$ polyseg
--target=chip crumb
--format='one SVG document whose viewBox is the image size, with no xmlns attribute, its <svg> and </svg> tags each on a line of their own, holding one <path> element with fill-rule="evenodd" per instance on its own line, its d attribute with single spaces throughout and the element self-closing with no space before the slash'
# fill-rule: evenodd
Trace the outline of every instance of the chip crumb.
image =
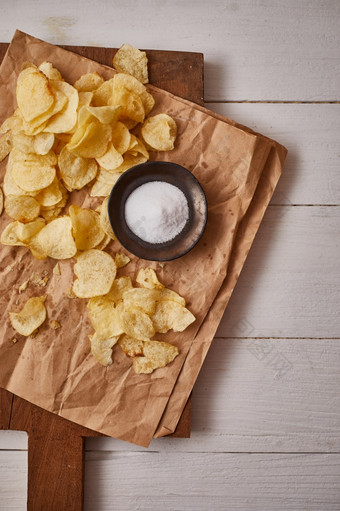
<svg viewBox="0 0 340 511">
<path fill-rule="evenodd" d="M 18 291 L 19 291 L 19 295 L 20 294 L 27 289 L 29 283 L 29 279 L 25 281 L 19 286 Z"/>
<path fill-rule="evenodd" d="M 34 273 L 30 280 L 31 280 L 32 284 L 41 287 L 45 287 L 49 279 L 46 275 L 42 278 L 38 273 Z"/>
<path fill-rule="evenodd" d="M 60 267 L 58 262 L 54 267 L 53 270 L 53 274 L 56 275 L 61 275 L 61 272 Z"/>
<path fill-rule="evenodd" d="M 34 338 L 36 337 L 39 331 L 39 328 L 38 328 L 32 332 L 29 336 L 29 337 L 33 339 Z"/>
<path fill-rule="evenodd" d="M 61 327 L 60 323 L 56 320 L 51 320 L 50 323 L 50 327 L 55 330 L 60 328 Z"/>
<path fill-rule="evenodd" d="M 48 276 L 49 274 L 48 270 L 46 269 L 45 270 L 44 269 L 42 273 L 44 276 Z"/>
<path fill-rule="evenodd" d="M 122 253 L 116 253 L 115 258 L 115 262 L 118 269 L 123 267 L 127 265 L 131 260 L 126 254 Z"/>
<path fill-rule="evenodd" d="M 71 299 L 75 299 L 76 297 L 76 295 L 74 294 L 72 286 L 70 287 L 69 287 L 66 293 L 66 296 Z"/>
<path fill-rule="evenodd" d="M 12 340 L 12 341 L 14 344 L 18 342 L 18 340 L 15 336 Z"/>
</svg>

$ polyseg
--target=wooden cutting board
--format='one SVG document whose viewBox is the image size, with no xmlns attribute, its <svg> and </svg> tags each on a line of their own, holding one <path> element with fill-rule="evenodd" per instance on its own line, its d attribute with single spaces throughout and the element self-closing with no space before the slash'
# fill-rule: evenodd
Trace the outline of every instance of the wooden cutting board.
<svg viewBox="0 0 340 511">
<path fill-rule="evenodd" d="M 33 511 L 79 511 L 83 509 L 84 441 L 86 437 L 102 436 L 101 434 L 73 423 L 33 405 L 3 389 L 0 389 L 0 429 L 27 431 L 28 437 L 28 510 Z M 154 85 L 199 104 L 203 104 L 203 54 L 198 53 L 170 51 L 146 50 L 149 62 L 149 81 Z M 104 64 L 111 66 L 113 56 L 117 50 L 97 47 L 64 46 L 64 48 Z M 190 437 L 191 407 L 191 397 L 184 410 L 173 437 Z M 3 59 L 9 44 L 0 42 L 0 63 Z"/>
</svg>

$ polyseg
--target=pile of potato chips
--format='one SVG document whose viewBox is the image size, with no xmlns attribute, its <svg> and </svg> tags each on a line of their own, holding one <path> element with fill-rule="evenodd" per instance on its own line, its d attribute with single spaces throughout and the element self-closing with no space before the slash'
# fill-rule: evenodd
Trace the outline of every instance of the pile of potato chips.
<svg viewBox="0 0 340 511">
<path fill-rule="evenodd" d="M 89 299 L 89 313 L 95 332 L 91 339 L 91 350 L 96 359 L 105 366 L 112 363 L 112 348 L 118 341 L 123 351 L 134 358 L 133 367 L 137 373 L 148 373 L 171 362 L 178 355 L 178 348 L 167 343 L 150 339 L 157 332 L 182 331 L 195 319 L 185 306 L 185 300 L 176 293 L 164 287 L 151 269 L 143 269 L 136 278 L 141 287 L 133 287 L 130 277 L 116 277 L 117 269 L 126 265 L 130 259 L 124 254 L 116 254 L 115 258 L 102 250 L 115 238 L 108 217 L 107 203 L 112 187 L 123 172 L 135 165 L 149 160 L 149 151 L 168 151 L 173 149 L 177 133 L 176 122 L 165 113 L 149 117 L 155 102 L 143 83 L 148 83 L 147 60 L 145 53 L 125 44 L 114 56 L 113 65 L 118 71 L 113 78 L 105 81 L 97 72 L 83 75 L 72 85 L 65 81 L 58 70 L 48 61 L 38 66 L 27 62 L 19 75 L 16 89 L 17 109 L 0 127 L 0 161 L 8 157 L 3 185 L 4 199 L 0 188 L 0 215 L 3 209 L 12 220 L 3 230 L 0 240 L 4 245 L 28 247 L 35 258 L 42 260 L 46 258 L 63 259 L 76 258 L 72 291 L 76 297 Z M 21 312 L 10 312 L 10 321 L 15 330 L 25 336 L 32 335 L 46 319 L 45 297 L 34 297 L 27 300 Z M 104 197 L 101 206 L 95 210 L 70 205 L 67 214 L 63 213 L 70 193 L 90 186 L 90 197 Z"/>
</svg>

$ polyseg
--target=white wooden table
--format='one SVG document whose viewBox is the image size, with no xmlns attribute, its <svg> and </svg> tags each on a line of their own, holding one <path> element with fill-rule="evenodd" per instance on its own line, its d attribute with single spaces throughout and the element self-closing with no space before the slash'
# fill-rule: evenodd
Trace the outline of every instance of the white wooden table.
<svg viewBox="0 0 340 511">
<path fill-rule="evenodd" d="M 340 2 L 336 0 L 284 0 L 137 1 L 13 0 L 0 0 L 0 41 L 9 42 L 16 28 L 53 43 L 118 47 L 125 41 L 139 47 L 203 52 L 205 59 L 205 97 L 208 108 L 232 118 L 276 139 L 287 147 L 289 152 L 283 175 L 263 222 L 194 390 L 192 439 L 161 439 L 153 441 L 148 451 L 113 439 L 92 439 L 87 442 L 85 496 L 85 511 L 124 510 L 246 511 L 308 510 L 327 511 L 340 509 L 340 249 Z M 25 510 L 27 465 L 27 440 L 24 433 L 0 432 L 0 510 Z"/>
</svg>

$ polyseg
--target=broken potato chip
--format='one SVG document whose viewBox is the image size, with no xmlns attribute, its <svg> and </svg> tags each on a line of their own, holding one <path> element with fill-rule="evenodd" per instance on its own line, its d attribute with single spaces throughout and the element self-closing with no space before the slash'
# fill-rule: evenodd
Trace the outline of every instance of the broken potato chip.
<svg viewBox="0 0 340 511">
<path fill-rule="evenodd" d="M 113 66 L 116 70 L 120 72 L 127 73 L 133 76 L 143 84 L 148 83 L 148 67 L 147 69 L 148 60 L 145 52 L 138 49 L 128 44 L 123 44 L 116 53 L 113 59 Z"/>
<path fill-rule="evenodd" d="M 44 322 L 46 318 L 46 309 L 44 304 L 46 296 L 42 297 L 33 297 L 28 299 L 20 312 L 10 312 L 9 315 L 11 324 L 14 329 L 20 334 L 27 337 L 37 330 Z"/>
<path fill-rule="evenodd" d="M 173 118 L 164 113 L 163 113 L 147 118 L 141 129 L 141 134 L 148 147 L 152 150 L 157 151 L 169 151 L 174 149 L 174 144 L 177 134 L 177 125 Z"/>
</svg>

